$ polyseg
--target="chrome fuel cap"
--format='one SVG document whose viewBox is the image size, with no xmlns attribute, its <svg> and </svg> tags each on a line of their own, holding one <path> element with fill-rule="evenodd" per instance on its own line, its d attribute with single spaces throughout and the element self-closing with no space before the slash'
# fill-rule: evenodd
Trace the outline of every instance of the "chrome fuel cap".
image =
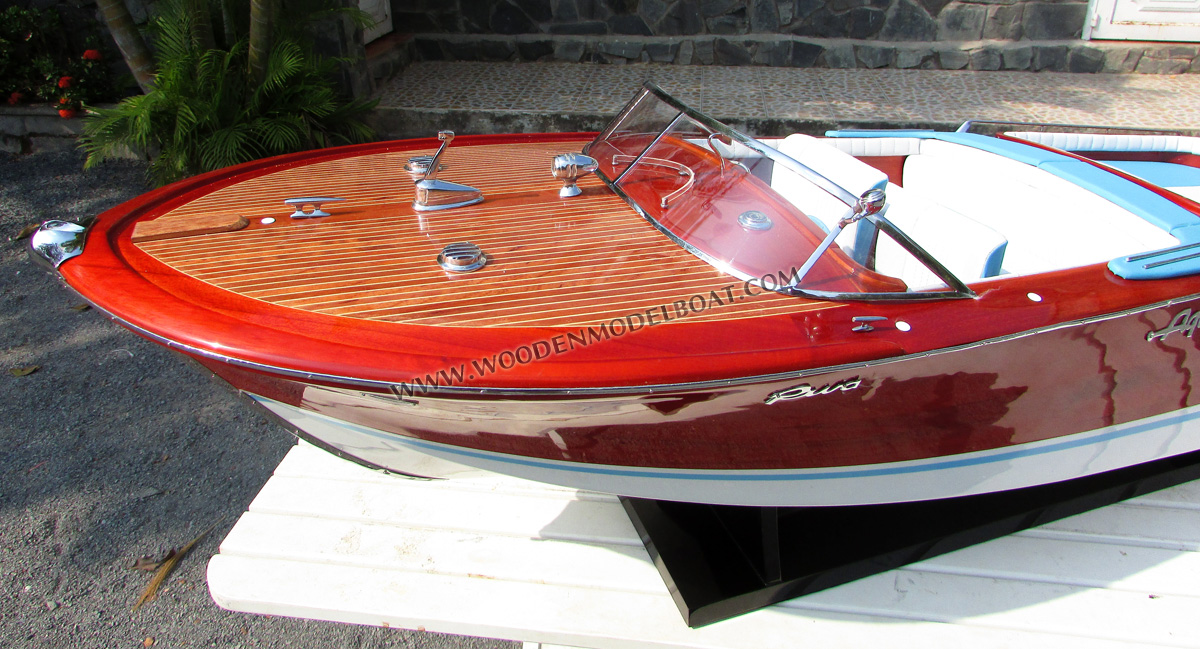
<svg viewBox="0 0 1200 649">
<path fill-rule="evenodd" d="M 413 178 L 414 182 L 424 178 L 428 173 L 434 160 L 434 156 L 430 155 L 422 155 L 409 158 L 405 165 L 405 171 Z M 447 166 L 443 163 L 438 163 L 438 171 L 444 170 Z"/>
<path fill-rule="evenodd" d="M 487 257 L 477 245 L 469 242 L 460 242 L 445 246 L 437 258 L 438 264 L 445 270 L 452 272 L 470 272 L 483 267 L 487 262 Z"/>
<path fill-rule="evenodd" d="M 763 231 L 771 229 L 773 225 L 772 219 L 761 211 L 751 210 L 740 214 L 737 218 L 738 223 L 746 230 Z"/>
</svg>

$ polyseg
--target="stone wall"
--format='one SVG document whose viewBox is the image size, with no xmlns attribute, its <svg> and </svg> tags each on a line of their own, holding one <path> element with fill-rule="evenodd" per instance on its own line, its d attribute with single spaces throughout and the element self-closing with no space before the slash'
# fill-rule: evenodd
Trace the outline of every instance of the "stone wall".
<svg viewBox="0 0 1200 649">
<path fill-rule="evenodd" d="M 33 105 L 14 106 L 2 105 L 0 109 L 0 153 L 36 153 L 41 152 L 71 150 L 76 148 L 76 138 L 82 133 L 82 122 L 77 119 L 62 119 L 53 106 Z"/>
<path fill-rule="evenodd" d="M 412 34 L 418 60 L 539 60 L 617 63 L 636 62 L 850 68 L 1003 69 L 1103 72 L 1179 73 L 1200 71 L 1200 45 L 1085 41 L 1080 39 L 1088 5 L 1084 0 L 566 0 L 393 0 L 395 30 Z"/>
</svg>

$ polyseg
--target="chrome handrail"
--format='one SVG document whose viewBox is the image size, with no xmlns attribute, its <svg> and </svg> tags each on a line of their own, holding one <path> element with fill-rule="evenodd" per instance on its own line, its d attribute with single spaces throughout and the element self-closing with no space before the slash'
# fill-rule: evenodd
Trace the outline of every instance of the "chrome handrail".
<svg viewBox="0 0 1200 649">
<path fill-rule="evenodd" d="M 1112 131 L 1146 135 L 1158 135 L 1189 136 L 1186 132 L 1168 129 L 1157 129 L 1142 127 L 1107 126 L 1014 121 L 977 119 L 967 119 L 955 131 L 959 133 L 979 133 L 972 130 L 978 125 L 994 125 L 1008 127 L 1067 129 L 1076 129 L 1090 133 L 1111 134 L 1120 134 L 1118 133 L 1108 133 Z"/>
<path fill-rule="evenodd" d="M 691 189 L 694 183 L 695 177 L 694 171 L 686 165 L 666 159 L 647 157 L 641 157 L 638 162 L 650 166 L 665 167 L 678 172 L 680 176 L 686 176 L 687 180 L 684 185 L 666 196 L 662 197 L 660 201 L 660 207 L 666 209 L 670 207 L 670 203 Z M 611 161 L 614 166 L 623 162 L 630 162 L 639 158 L 625 154 L 614 154 Z"/>
</svg>

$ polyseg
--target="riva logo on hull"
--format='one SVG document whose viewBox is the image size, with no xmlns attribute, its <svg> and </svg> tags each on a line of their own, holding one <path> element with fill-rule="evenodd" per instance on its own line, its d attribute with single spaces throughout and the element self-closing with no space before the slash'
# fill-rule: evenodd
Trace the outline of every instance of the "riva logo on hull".
<svg viewBox="0 0 1200 649">
<path fill-rule="evenodd" d="M 778 401 L 798 399 L 830 394 L 839 391 L 847 392 L 859 388 L 863 382 L 857 377 L 852 377 L 832 384 L 828 384 L 815 388 L 808 384 L 803 384 L 772 393 L 765 400 L 765 404 L 772 404 Z"/>
<path fill-rule="evenodd" d="M 1188 337 L 1192 337 L 1195 331 L 1200 324 L 1200 313 L 1193 314 L 1192 309 L 1185 309 L 1175 315 L 1168 326 L 1160 330 L 1150 332 L 1146 337 L 1147 342 L 1151 342 L 1158 338 L 1164 338 L 1169 334 L 1177 332 L 1182 333 Z"/>
</svg>

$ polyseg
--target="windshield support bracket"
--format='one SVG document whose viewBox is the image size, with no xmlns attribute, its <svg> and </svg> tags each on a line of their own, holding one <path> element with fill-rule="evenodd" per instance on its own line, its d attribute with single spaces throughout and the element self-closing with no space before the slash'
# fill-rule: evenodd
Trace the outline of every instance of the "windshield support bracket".
<svg viewBox="0 0 1200 649">
<path fill-rule="evenodd" d="M 820 258 L 828 249 L 844 228 L 859 221 L 865 217 L 874 215 L 882 211 L 886 203 L 886 193 L 880 189 L 870 189 L 861 195 L 849 214 L 839 220 L 796 273 L 792 281 L 785 288 L 794 288 L 798 286 Z"/>
<path fill-rule="evenodd" d="M 630 172 L 678 123 L 685 115 L 681 110 L 675 117 L 666 128 L 659 132 L 650 144 L 644 148 L 641 152 L 617 178 L 613 181 L 613 185 L 619 184 Z"/>
</svg>

